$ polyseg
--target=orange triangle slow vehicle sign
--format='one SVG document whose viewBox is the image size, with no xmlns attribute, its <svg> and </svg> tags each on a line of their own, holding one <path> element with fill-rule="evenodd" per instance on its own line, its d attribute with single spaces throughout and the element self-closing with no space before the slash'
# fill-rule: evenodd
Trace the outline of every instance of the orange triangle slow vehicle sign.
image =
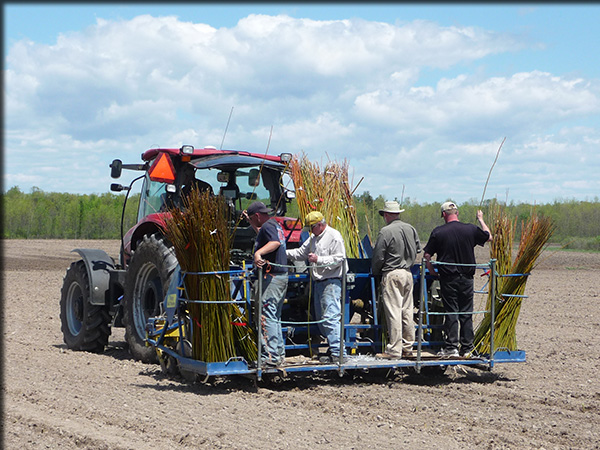
<svg viewBox="0 0 600 450">
<path fill-rule="evenodd" d="M 173 164 L 169 155 L 165 153 L 161 153 L 156 159 L 152 165 L 149 170 L 149 176 L 152 181 L 155 181 L 169 183 L 174 183 L 175 179 L 175 170 Z"/>
</svg>

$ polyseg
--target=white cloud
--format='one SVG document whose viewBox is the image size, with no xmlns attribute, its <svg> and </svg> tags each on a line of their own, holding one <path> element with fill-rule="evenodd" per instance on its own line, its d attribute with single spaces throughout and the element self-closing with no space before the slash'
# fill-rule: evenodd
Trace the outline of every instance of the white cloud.
<svg viewBox="0 0 600 450">
<path fill-rule="evenodd" d="M 477 83 L 463 75 L 452 79 L 442 79 L 435 87 L 414 87 L 407 89 L 389 89 L 366 93 L 358 96 L 355 102 L 355 113 L 374 123 L 382 123 L 420 133 L 433 128 L 446 139 L 482 138 L 494 136 L 498 129 L 512 133 L 533 133 L 566 119 L 600 113 L 599 86 L 579 79 L 573 80 L 565 79 L 540 72 L 526 73 L 518 73 L 509 78 L 494 78 Z M 524 119 L 529 127 L 524 128 Z"/>
<path fill-rule="evenodd" d="M 173 17 L 142 16 L 116 22 L 102 19 L 84 30 L 60 35 L 53 46 L 22 40 L 8 48 L 5 75 L 5 188 L 19 183 L 25 190 L 34 185 L 50 191 L 99 192 L 109 189 L 108 163 L 114 158 L 137 163 L 141 152 L 153 146 L 220 145 L 231 107 L 235 107 L 223 147 L 264 152 L 273 125 L 270 153 L 305 151 L 312 158 L 349 159 L 358 180 L 364 176 L 360 189 L 392 198 L 406 188 L 406 196 L 426 202 L 452 197 L 459 201 L 479 196 L 502 137 L 508 137 L 487 191 L 493 196 L 510 191 L 516 199 L 528 200 L 538 195 L 551 200 L 553 195 L 566 197 L 575 188 L 571 181 L 585 172 L 577 166 L 598 167 L 599 132 L 595 125 L 600 109 L 598 81 L 538 71 L 522 71 L 490 78 L 475 63 L 498 54 L 523 51 L 527 45 L 514 36 L 473 27 L 443 27 L 433 22 L 417 21 L 399 25 L 366 21 L 361 19 L 324 21 L 277 16 L 250 15 L 231 28 L 214 28 L 207 24 L 186 22 Z M 442 74 L 435 84 L 420 81 L 424 70 Z M 78 169 L 65 176 L 63 168 L 76 163 Z M 593 189 L 577 185 L 583 196 Z"/>
</svg>

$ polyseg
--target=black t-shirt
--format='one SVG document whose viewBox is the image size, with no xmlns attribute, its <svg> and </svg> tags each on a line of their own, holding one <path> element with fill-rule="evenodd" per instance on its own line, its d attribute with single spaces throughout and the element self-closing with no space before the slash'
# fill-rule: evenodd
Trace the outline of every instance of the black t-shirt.
<svg viewBox="0 0 600 450">
<path fill-rule="evenodd" d="M 472 224 L 463 223 L 458 221 L 453 221 L 440 226 L 436 227 L 431 234 L 428 242 L 423 251 L 431 255 L 437 254 L 437 261 L 451 263 L 472 264 L 476 263 L 474 252 L 474 248 L 477 244 L 482 246 L 489 240 L 489 233 Z M 461 274 L 469 276 L 473 276 L 475 272 L 475 267 L 471 266 L 438 265 L 437 268 L 441 277 Z"/>
<path fill-rule="evenodd" d="M 284 232 L 279 223 L 275 219 L 271 218 L 261 226 L 257 236 L 254 248 L 254 251 L 261 248 L 269 242 L 272 241 L 279 241 L 281 245 L 274 251 L 263 255 L 263 259 L 276 264 L 283 265 L 287 264 L 285 236 Z M 282 273 L 287 272 L 286 267 L 271 266 L 271 273 Z"/>
</svg>

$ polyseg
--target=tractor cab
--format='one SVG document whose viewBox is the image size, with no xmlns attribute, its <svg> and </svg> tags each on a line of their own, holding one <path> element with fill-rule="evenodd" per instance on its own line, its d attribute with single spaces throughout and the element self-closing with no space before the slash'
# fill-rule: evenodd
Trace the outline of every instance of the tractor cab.
<svg viewBox="0 0 600 450">
<path fill-rule="evenodd" d="M 276 218 L 283 226 L 291 246 L 298 245 L 301 229 L 300 224 L 286 218 L 287 205 L 295 196 L 292 179 L 287 172 L 287 164 L 291 159 L 291 153 L 274 156 L 240 151 L 220 150 L 210 147 L 195 150 L 192 146 L 184 146 L 179 149 L 150 149 L 142 154 L 143 165 L 123 165 L 117 160 L 111 164 L 113 178 L 119 177 L 121 168 L 144 170 L 136 225 L 126 233 L 123 240 L 125 253 L 124 262 L 128 260 L 131 252 L 143 235 L 149 233 L 153 226 L 159 231 L 163 216 L 169 208 L 181 208 L 185 206 L 184 198 L 194 189 L 207 191 L 214 195 L 221 195 L 225 198 L 230 209 L 231 226 L 234 231 L 233 250 L 247 258 L 252 249 L 255 233 L 241 213 L 254 201 L 259 200 L 272 209 Z M 112 190 L 126 189 L 119 185 L 113 185 Z"/>
</svg>

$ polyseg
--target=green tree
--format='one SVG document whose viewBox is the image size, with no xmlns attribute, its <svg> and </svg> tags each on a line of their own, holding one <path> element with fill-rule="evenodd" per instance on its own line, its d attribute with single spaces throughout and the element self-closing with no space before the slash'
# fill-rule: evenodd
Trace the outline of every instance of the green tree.
<svg viewBox="0 0 600 450">
<path fill-rule="evenodd" d="M 2 197 L 3 223 L 3 237 L 20 239 L 43 238 L 74 239 L 119 239 L 121 232 L 121 220 L 125 195 L 110 193 L 83 195 L 63 193 L 46 193 L 34 186 L 29 193 L 22 192 L 18 186 L 12 186 Z M 551 242 L 571 248 L 600 250 L 600 200 L 596 197 L 593 201 L 559 200 L 544 204 L 508 203 L 506 207 L 510 215 L 517 220 L 516 240 L 520 237 L 521 224 L 534 213 L 552 218 L 557 228 Z M 373 242 L 385 223 L 378 211 L 384 207 L 385 198 L 380 195 L 374 198 L 369 191 L 354 197 L 359 229 L 359 238 L 369 235 Z M 405 209 L 400 218 L 413 225 L 418 231 L 421 241 L 426 242 L 432 230 L 443 222 L 440 216 L 440 203 L 417 204 L 406 197 L 401 207 Z M 137 222 L 138 193 L 129 198 L 125 212 L 123 228 L 125 232 Z M 459 206 L 460 221 L 475 223 L 476 210 L 480 208 L 478 199 L 472 199 Z M 288 205 L 288 217 L 298 217 L 298 206 L 294 201 Z M 490 201 L 486 201 L 481 207 L 485 214 L 489 209 Z"/>
</svg>

